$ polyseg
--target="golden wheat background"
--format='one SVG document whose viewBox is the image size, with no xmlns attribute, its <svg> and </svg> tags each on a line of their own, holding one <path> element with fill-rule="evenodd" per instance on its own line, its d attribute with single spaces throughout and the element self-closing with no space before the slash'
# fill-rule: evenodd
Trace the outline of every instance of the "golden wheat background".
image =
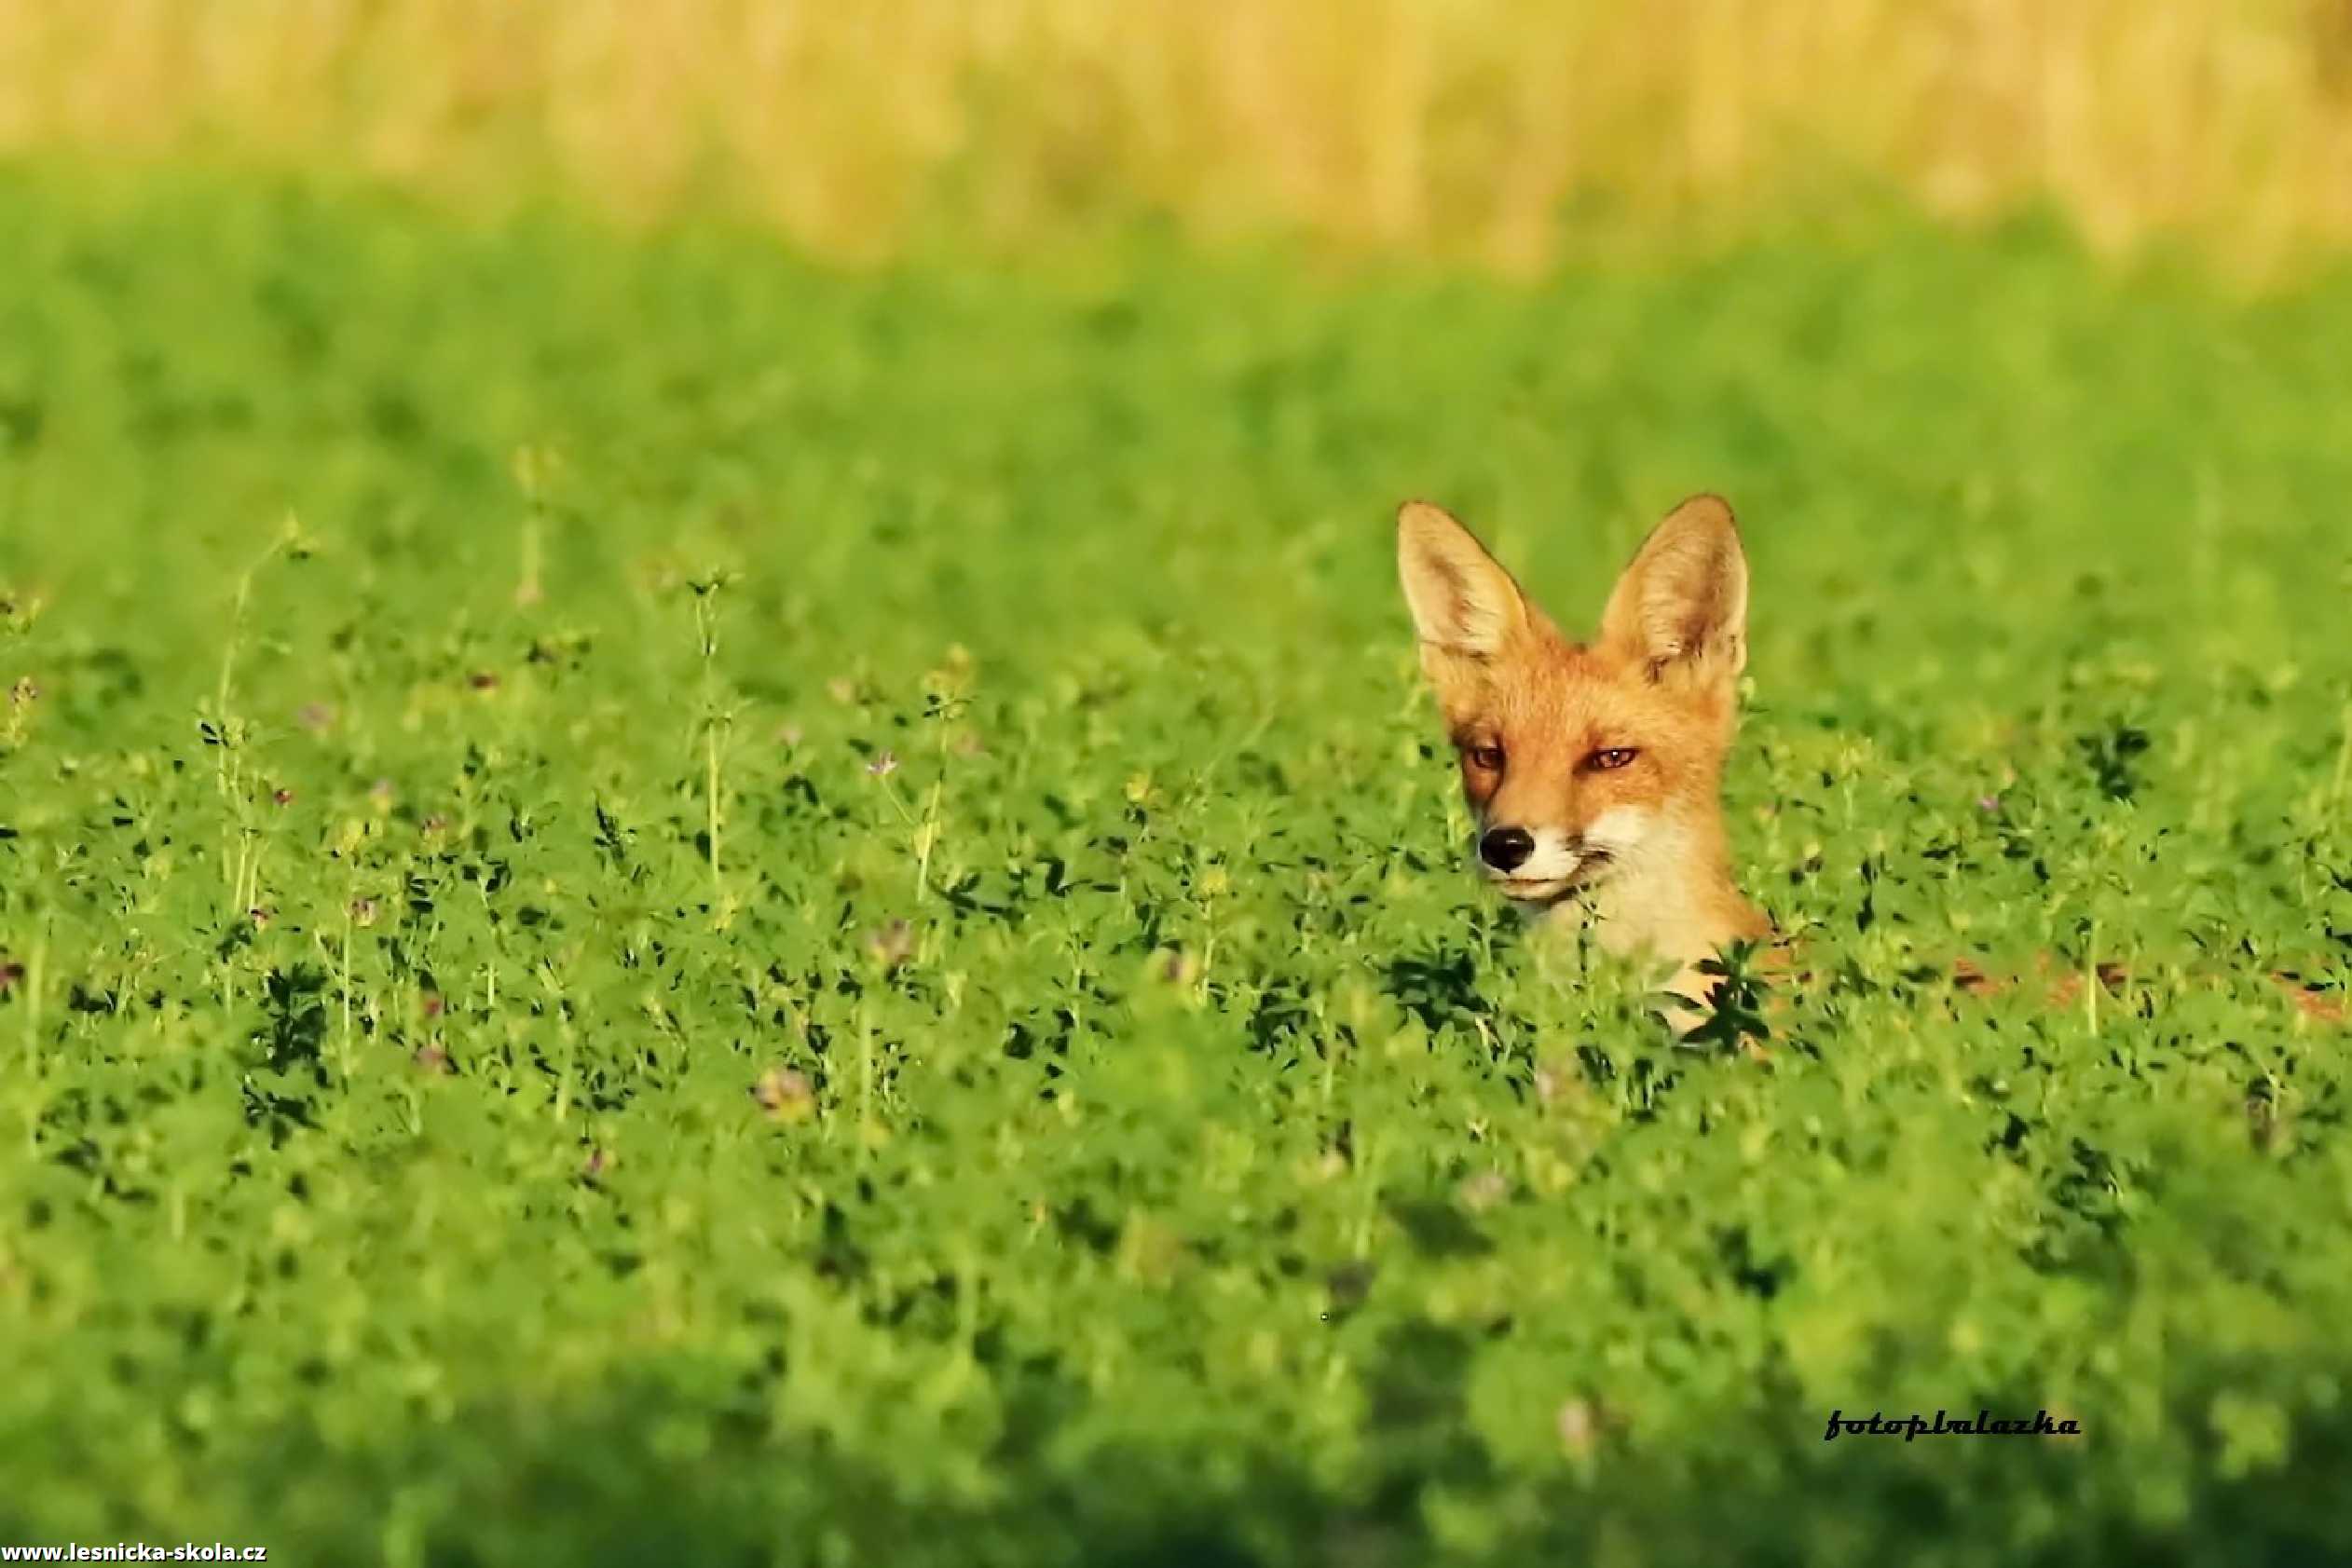
<svg viewBox="0 0 2352 1568">
<path fill-rule="evenodd" d="M 1354 249 L 1465 255 L 1511 269 L 1540 266 L 1554 251 L 1571 203 L 1639 220 L 1767 210 L 1827 187 L 1894 187 L 1935 212 L 1967 216 L 2046 196 L 2106 247 L 2177 231 L 2255 266 L 2352 239 L 2352 0 L 0 0 L 0 150 L 145 157 L 188 152 L 359 171 L 461 197 L 562 186 L 636 216 L 713 202 L 747 211 L 832 256 L 882 256 L 942 224 L 988 240 L 1022 242 L 1074 219 L 1149 208 L 1202 235 L 1279 228 Z"/>
</svg>

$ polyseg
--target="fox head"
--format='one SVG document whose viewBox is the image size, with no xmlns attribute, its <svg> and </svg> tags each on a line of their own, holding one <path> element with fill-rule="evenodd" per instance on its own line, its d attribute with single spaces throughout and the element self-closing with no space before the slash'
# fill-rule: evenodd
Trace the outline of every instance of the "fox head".
<svg viewBox="0 0 2352 1568">
<path fill-rule="evenodd" d="M 1409 501 L 1399 512 L 1400 570 L 1425 670 L 1443 715 L 1477 826 L 1477 858 L 1484 874 L 1511 898 L 1550 906 L 1580 890 L 1630 885 L 1689 891 L 1675 902 L 1737 905 L 1724 865 L 1719 782 L 1736 722 L 1737 680 L 1745 663 L 1746 564 L 1731 511 L 1720 498 L 1701 495 L 1682 503 L 1658 525 L 1613 586 L 1595 637 L 1582 643 L 1565 636 L 1463 525 L 1435 505 Z"/>
</svg>

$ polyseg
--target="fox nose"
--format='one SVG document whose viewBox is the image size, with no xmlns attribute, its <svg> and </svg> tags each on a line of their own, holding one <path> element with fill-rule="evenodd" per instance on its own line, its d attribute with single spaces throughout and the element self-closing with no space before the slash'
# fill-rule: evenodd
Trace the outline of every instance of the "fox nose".
<svg viewBox="0 0 2352 1568">
<path fill-rule="evenodd" d="M 1525 829 L 1514 826 L 1491 829 L 1483 836 L 1479 847 L 1481 859 L 1497 870 L 1508 873 L 1522 865 L 1532 853 L 1535 846 L 1532 835 Z"/>
</svg>

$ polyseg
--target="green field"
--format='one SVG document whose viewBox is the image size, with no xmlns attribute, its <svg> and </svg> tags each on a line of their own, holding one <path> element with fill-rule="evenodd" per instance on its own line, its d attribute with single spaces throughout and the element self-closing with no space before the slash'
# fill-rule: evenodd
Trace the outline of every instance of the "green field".
<svg viewBox="0 0 2352 1568">
<path fill-rule="evenodd" d="M 2266 972 L 2341 990 L 2352 958 L 2352 275 L 2234 303 L 2183 272 L 2114 273 L 2033 222 L 1967 239 L 1894 221 L 1671 261 L 1581 264 L 1535 288 L 1133 240 L 1023 273 L 950 258 L 847 276 L 716 227 L 630 239 L 551 212 L 474 226 L 367 195 L 17 172 L 0 184 L 0 1543 L 223 1540 L 294 1563 L 1133 1563 L 2306 1562 L 2352 1550 L 2352 1175 L 2343 1028 L 2298 1013 Z M 1392 507 L 1417 493 L 1458 510 L 1565 619 L 1584 624 L 1648 523 L 1701 487 L 1740 506 L 1754 572 L 1752 701 L 1728 785 L 1742 879 L 1816 955 L 1759 1060 L 1671 1043 L 1611 974 L 1530 944 L 1464 871 L 1465 822 L 1393 581 Z M 2072 1415 L 2080 1439 L 1823 1438 L 1831 1411 Z M 1952 994 L 1954 957 L 2020 968 L 2041 950 L 2131 974 L 2069 1004 Z"/>
</svg>

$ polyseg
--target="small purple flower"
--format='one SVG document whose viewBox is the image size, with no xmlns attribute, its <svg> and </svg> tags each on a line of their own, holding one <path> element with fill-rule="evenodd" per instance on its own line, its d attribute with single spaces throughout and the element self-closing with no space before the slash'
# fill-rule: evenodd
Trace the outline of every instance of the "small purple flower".
<svg viewBox="0 0 2352 1568">
<path fill-rule="evenodd" d="M 790 1068 L 770 1067 L 750 1088 L 750 1095 L 757 1104 L 773 1118 L 785 1121 L 800 1121 L 812 1114 L 814 1109 L 814 1086 L 804 1073 Z"/>
<path fill-rule="evenodd" d="M 1474 1212 L 1483 1212 L 1493 1207 L 1510 1195 L 1510 1181 L 1498 1172 L 1489 1170 L 1464 1181 L 1460 1191 L 1460 1197 L 1464 1205 Z"/>
<path fill-rule="evenodd" d="M 11 961 L 0 961 L 0 995 L 6 995 L 22 979 L 26 972 L 23 964 Z"/>
<path fill-rule="evenodd" d="M 274 804 L 283 807 L 292 803 L 294 798 L 294 795 L 292 789 L 280 786 L 273 791 L 272 798 Z"/>
<path fill-rule="evenodd" d="M 912 956 L 916 944 L 912 929 L 905 920 L 896 920 L 868 934 L 866 945 L 868 951 L 886 968 L 896 968 Z"/>
<path fill-rule="evenodd" d="M 414 1052 L 414 1064 L 420 1070 L 435 1075 L 446 1075 L 452 1071 L 451 1062 L 447 1052 L 438 1044 L 428 1044 Z"/>
<path fill-rule="evenodd" d="M 885 749 L 877 754 L 867 765 L 868 774 L 877 777 L 886 777 L 896 770 L 898 763 L 893 751 Z"/>
<path fill-rule="evenodd" d="M 2002 802 L 1997 795 L 1987 795 L 1979 798 L 1976 803 L 1980 811 L 1990 815 L 2000 812 Z"/>
</svg>

